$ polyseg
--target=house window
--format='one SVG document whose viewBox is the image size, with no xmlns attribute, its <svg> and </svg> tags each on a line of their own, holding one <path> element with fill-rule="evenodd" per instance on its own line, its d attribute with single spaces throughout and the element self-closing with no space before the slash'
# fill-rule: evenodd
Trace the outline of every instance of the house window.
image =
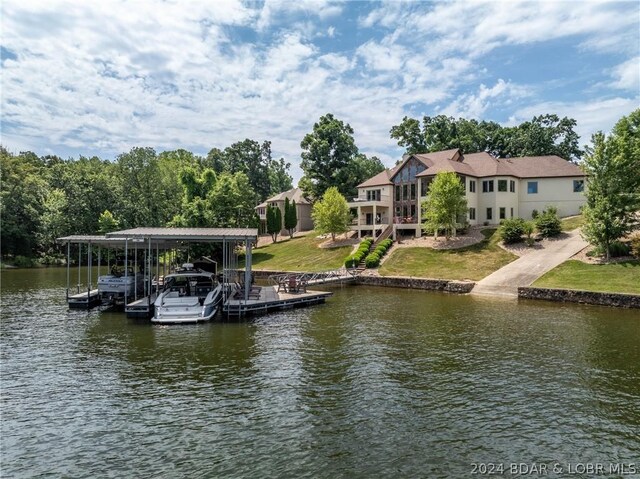
<svg viewBox="0 0 640 479">
<path fill-rule="evenodd" d="M 469 183 L 469 191 L 473 193 L 476 191 L 476 181 L 474 180 L 470 180 Z"/>
<path fill-rule="evenodd" d="M 482 182 L 483 188 L 483 193 L 492 192 L 494 191 L 494 181 L 492 180 L 485 180 Z"/>
<path fill-rule="evenodd" d="M 469 207 L 469 219 L 471 220 L 475 220 L 476 218 L 476 213 L 475 208 L 471 207 L 470 209 Z"/>
<path fill-rule="evenodd" d="M 428 188 L 429 184 L 428 180 L 425 178 L 421 178 L 421 196 L 427 196 L 428 192 Z"/>
<path fill-rule="evenodd" d="M 510 209 L 510 217 L 513 218 L 514 216 L 514 210 L 512 206 Z"/>
<path fill-rule="evenodd" d="M 510 192 L 515 193 L 515 182 L 514 180 L 510 180 Z"/>
<path fill-rule="evenodd" d="M 408 198 L 408 186 L 409 185 L 406 184 L 402 185 L 402 198 L 403 200 L 407 200 Z"/>
<path fill-rule="evenodd" d="M 507 192 L 507 180 L 503 180 L 505 179 L 501 180 L 498 180 L 498 191 L 501 192 Z"/>
<path fill-rule="evenodd" d="M 381 190 L 377 189 L 379 190 L 368 190 L 367 193 L 367 201 L 380 201 L 381 197 Z"/>
<path fill-rule="evenodd" d="M 486 209 L 486 219 L 488 220 L 492 220 L 492 207 L 491 209 L 490 207 Z"/>
<path fill-rule="evenodd" d="M 462 176 L 459 176 L 461 183 L 463 187 L 463 190 L 466 191 L 466 177 L 461 175 Z"/>
<path fill-rule="evenodd" d="M 412 182 L 410 186 L 411 200 L 415 200 L 416 198 L 416 184 Z"/>
<path fill-rule="evenodd" d="M 573 183 L 573 191 L 574 193 L 583 192 L 584 190 L 584 180 L 574 180 Z"/>
<path fill-rule="evenodd" d="M 506 208 L 504 207 L 500 207 L 499 210 L 499 218 L 502 219 L 506 219 Z"/>
<path fill-rule="evenodd" d="M 395 199 L 396 201 L 400 201 L 401 199 L 400 194 L 401 196 L 401 187 L 400 185 L 396 185 L 395 188 Z"/>
<path fill-rule="evenodd" d="M 527 182 L 527 193 L 530 194 L 537 194 L 538 192 L 538 182 L 536 181 L 529 181 L 531 182 Z"/>
<path fill-rule="evenodd" d="M 413 221 L 417 221 L 416 217 L 415 219 L 416 213 L 416 206 L 415 204 L 411 204 L 410 210 L 411 212 L 411 216 Z"/>
</svg>

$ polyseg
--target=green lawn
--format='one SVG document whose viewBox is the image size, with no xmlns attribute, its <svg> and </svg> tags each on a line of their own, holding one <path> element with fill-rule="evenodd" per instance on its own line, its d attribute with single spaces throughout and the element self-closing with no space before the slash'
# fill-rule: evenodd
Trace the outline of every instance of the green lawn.
<svg viewBox="0 0 640 479">
<path fill-rule="evenodd" d="M 407 276 L 431 278 L 461 280 L 480 280 L 494 271 L 516 259 L 516 256 L 504 250 L 497 245 L 499 239 L 495 229 L 482 230 L 485 238 L 481 243 L 456 250 L 437 250 L 430 248 L 417 247 L 396 249 L 380 268 L 379 273 L 384 276 Z"/>
<path fill-rule="evenodd" d="M 584 225 L 585 221 L 582 215 L 577 216 L 561 220 L 562 226 L 562 231 L 571 231 Z"/>
<path fill-rule="evenodd" d="M 591 291 L 640 294 L 640 261 L 633 260 L 617 263 L 600 265 L 588 264 L 575 260 L 568 260 L 544 275 L 535 282 L 532 286 L 539 287 L 586 290 Z"/>
<path fill-rule="evenodd" d="M 258 248 L 252 251 L 252 268 L 257 269 L 284 271 L 321 271 L 339 268 L 352 250 L 352 246 L 347 246 L 327 249 L 318 247 L 319 244 L 327 240 L 316 239 L 317 233 L 312 233 L 302 237 L 296 237 Z"/>
</svg>

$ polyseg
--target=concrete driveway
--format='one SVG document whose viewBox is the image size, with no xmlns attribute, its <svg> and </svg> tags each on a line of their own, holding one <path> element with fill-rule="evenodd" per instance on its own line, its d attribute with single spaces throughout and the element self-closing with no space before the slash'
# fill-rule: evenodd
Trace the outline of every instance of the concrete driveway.
<svg viewBox="0 0 640 479">
<path fill-rule="evenodd" d="M 563 237 L 548 243 L 544 249 L 531 252 L 496 271 L 478 282 L 470 294 L 512 297 L 517 297 L 517 288 L 521 286 L 530 286 L 536 279 L 573 256 L 589 244 L 580 237 L 580 230 L 576 229 L 570 232 Z"/>
</svg>

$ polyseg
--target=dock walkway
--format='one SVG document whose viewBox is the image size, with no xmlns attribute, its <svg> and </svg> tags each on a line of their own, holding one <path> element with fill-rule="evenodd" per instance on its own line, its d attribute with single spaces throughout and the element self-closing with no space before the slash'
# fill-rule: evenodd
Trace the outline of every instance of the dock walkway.
<svg viewBox="0 0 640 479">
<path fill-rule="evenodd" d="M 269 311 L 323 303 L 325 299 L 333 294 L 332 292 L 314 291 L 286 292 L 282 291 L 278 292 L 276 286 L 260 286 L 256 295 L 252 295 L 253 299 L 246 300 L 241 297 L 232 296 L 223 304 L 223 313 L 236 317 L 241 317 L 250 314 L 265 313 Z"/>
</svg>

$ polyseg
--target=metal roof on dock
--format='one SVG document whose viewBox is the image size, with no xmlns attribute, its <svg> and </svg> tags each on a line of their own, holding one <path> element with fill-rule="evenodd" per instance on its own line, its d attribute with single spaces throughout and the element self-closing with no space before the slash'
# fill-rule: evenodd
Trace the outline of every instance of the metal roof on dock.
<svg viewBox="0 0 640 479">
<path fill-rule="evenodd" d="M 137 228 L 107 233 L 107 238 L 115 237 L 134 238 L 139 238 L 155 240 L 183 241 L 204 242 L 217 242 L 225 240 L 241 240 L 245 241 L 250 240 L 257 241 L 258 234 L 258 230 L 254 228 L 178 228 L 156 227 L 142 227 Z"/>
</svg>

